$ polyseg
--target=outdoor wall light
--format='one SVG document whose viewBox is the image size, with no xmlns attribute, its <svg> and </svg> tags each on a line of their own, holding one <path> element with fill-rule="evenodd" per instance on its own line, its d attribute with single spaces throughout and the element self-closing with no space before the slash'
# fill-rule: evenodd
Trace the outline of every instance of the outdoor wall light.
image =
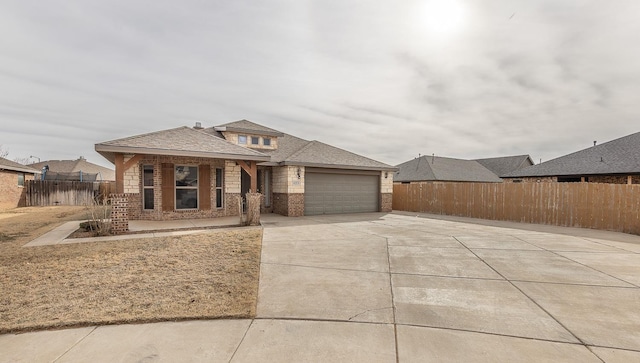
<svg viewBox="0 0 640 363">
<path fill-rule="evenodd" d="M 386 180 L 388 177 L 388 172 L 385 172 L 384 177 Z"/>
<path fill-rule="evenodd" d="M 297 169 L 297 174 L 296 174 L 298 179 L 302 178 L 301 177 L 301 170 L 299 166 Z"/>
</svg>

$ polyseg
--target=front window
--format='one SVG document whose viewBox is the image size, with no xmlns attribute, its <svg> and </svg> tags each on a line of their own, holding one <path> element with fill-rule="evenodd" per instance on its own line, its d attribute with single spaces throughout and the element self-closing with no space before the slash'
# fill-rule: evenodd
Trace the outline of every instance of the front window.
<svg viewBox="0 0 640 363">
<path fill-rule="evenodd" d="M 242 144 L 243 145 L 247 144 L 247 136 L 245 135 L 239 135 L 238 138 L 238 144 Z"/>
<path fill-rule="evenodd" d="M 271 139 L 269 138 L 263 138 L 263 145 L 266 146 L 270 146 L 271 144 Z"/>
<path fill-rule="evenodd" d="M 251 144 L 254 145 L 259 145 L 259 137 L 252 136 L 251 139 Z"/>
<path fill-rule="evenodd" d="M 223 169 L 219 168 L 216 168 L 216 174 L 215 179 L 216 183 L 215 187 L 216 195 L 216 208 L 223 208 Z"/>
<path fill-rule="evenodd" d="M 23 187 L 25 182 L 25 174 L 23 173 L 19 173 L 18 176 L 18 181 L 17 179 L 18 186 Z"/>
<path fill-rule="evenodd" d="M 143 204 L 145 210 L 154 210 L 154 192 L 153 185 L 154 187 L 153 172 L 153 165 L 143 165 Z"/>
<path fill-rule="evenodd" d="M 175 192 L 176 204 L 175 202 L 176 209 L 198 209 L 198 166 L 187 166 L 179 165 L 175 167 Z"/>
</svg>

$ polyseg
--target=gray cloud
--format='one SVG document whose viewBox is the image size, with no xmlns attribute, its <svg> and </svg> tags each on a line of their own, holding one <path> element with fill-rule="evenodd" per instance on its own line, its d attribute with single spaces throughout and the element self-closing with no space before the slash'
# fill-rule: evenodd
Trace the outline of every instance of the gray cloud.
<svg viewBox="0 0 640 363">
<path fill-rule="evenodd" d="M 464 29 L 445 37 L 429 32 L 421 11 L 422 1 L 413 0 L 396 3 L 373 3 L 365 0 L 312 2 L 308 1 L 165 2 L 87 1 L 74 3 L 61 1 L 4 1 L 0 15 L 0 121 L 3 129 L 0 141 L 13 158 L 37 155 L 43 159 L 74 158 L 82 154 L 92 161 L 107 164 L 92 148 L 98 142 L 202 121 L 208 126 L 245 118 L 308 139 L 316 139 L 396 165 L 420 154 L 475 158 L 524 153 L 547 160 L 588 146 L 594 140 L 605 141 L 637 131 L 640 112 L 640 50 L 636 45 L 640 27 L 636 19 L 640 6 L 635 0 L 603 1 L 523 1 L 501 0 L 461 1 L 467 11 Z"/>
</svg>

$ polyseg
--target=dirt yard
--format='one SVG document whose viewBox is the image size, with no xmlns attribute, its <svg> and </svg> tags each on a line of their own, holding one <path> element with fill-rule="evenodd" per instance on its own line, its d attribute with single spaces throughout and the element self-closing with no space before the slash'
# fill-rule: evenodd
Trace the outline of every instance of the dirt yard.
<svg viewBox="0 0 640 363">
<path fill-rule="evenodd" d="M 246 318 L 255 316 L 258 284 L 262 232 L 261 228 L 251 228 L 208 231 L 204 233 L 184 236 L 73 244 L 24 248 L 21 246 L 65 221 L 86 219 L 86 211 L 80 207 L 43 207 L 39 208 L 22 208 L 0 213 L 0 333 L 75 326 L 170 320 L 238 317 Z"/>
</svg>

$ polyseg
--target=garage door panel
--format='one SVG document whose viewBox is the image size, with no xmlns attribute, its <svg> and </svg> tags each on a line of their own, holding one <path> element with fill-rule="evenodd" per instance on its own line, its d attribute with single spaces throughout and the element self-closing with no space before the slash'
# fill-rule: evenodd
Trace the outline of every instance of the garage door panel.
<svg viewBox="0 0 640 363">
<path fill-rule="evenodd" d="M 305 215 L 348 213 L 367 212 L 374 212 L 378 211 L 379 186 L 379 179 L 377 175 L 340 174 L 326 173 L 312 173 L 310 172 L 305 174 Z"/>
</svg>

